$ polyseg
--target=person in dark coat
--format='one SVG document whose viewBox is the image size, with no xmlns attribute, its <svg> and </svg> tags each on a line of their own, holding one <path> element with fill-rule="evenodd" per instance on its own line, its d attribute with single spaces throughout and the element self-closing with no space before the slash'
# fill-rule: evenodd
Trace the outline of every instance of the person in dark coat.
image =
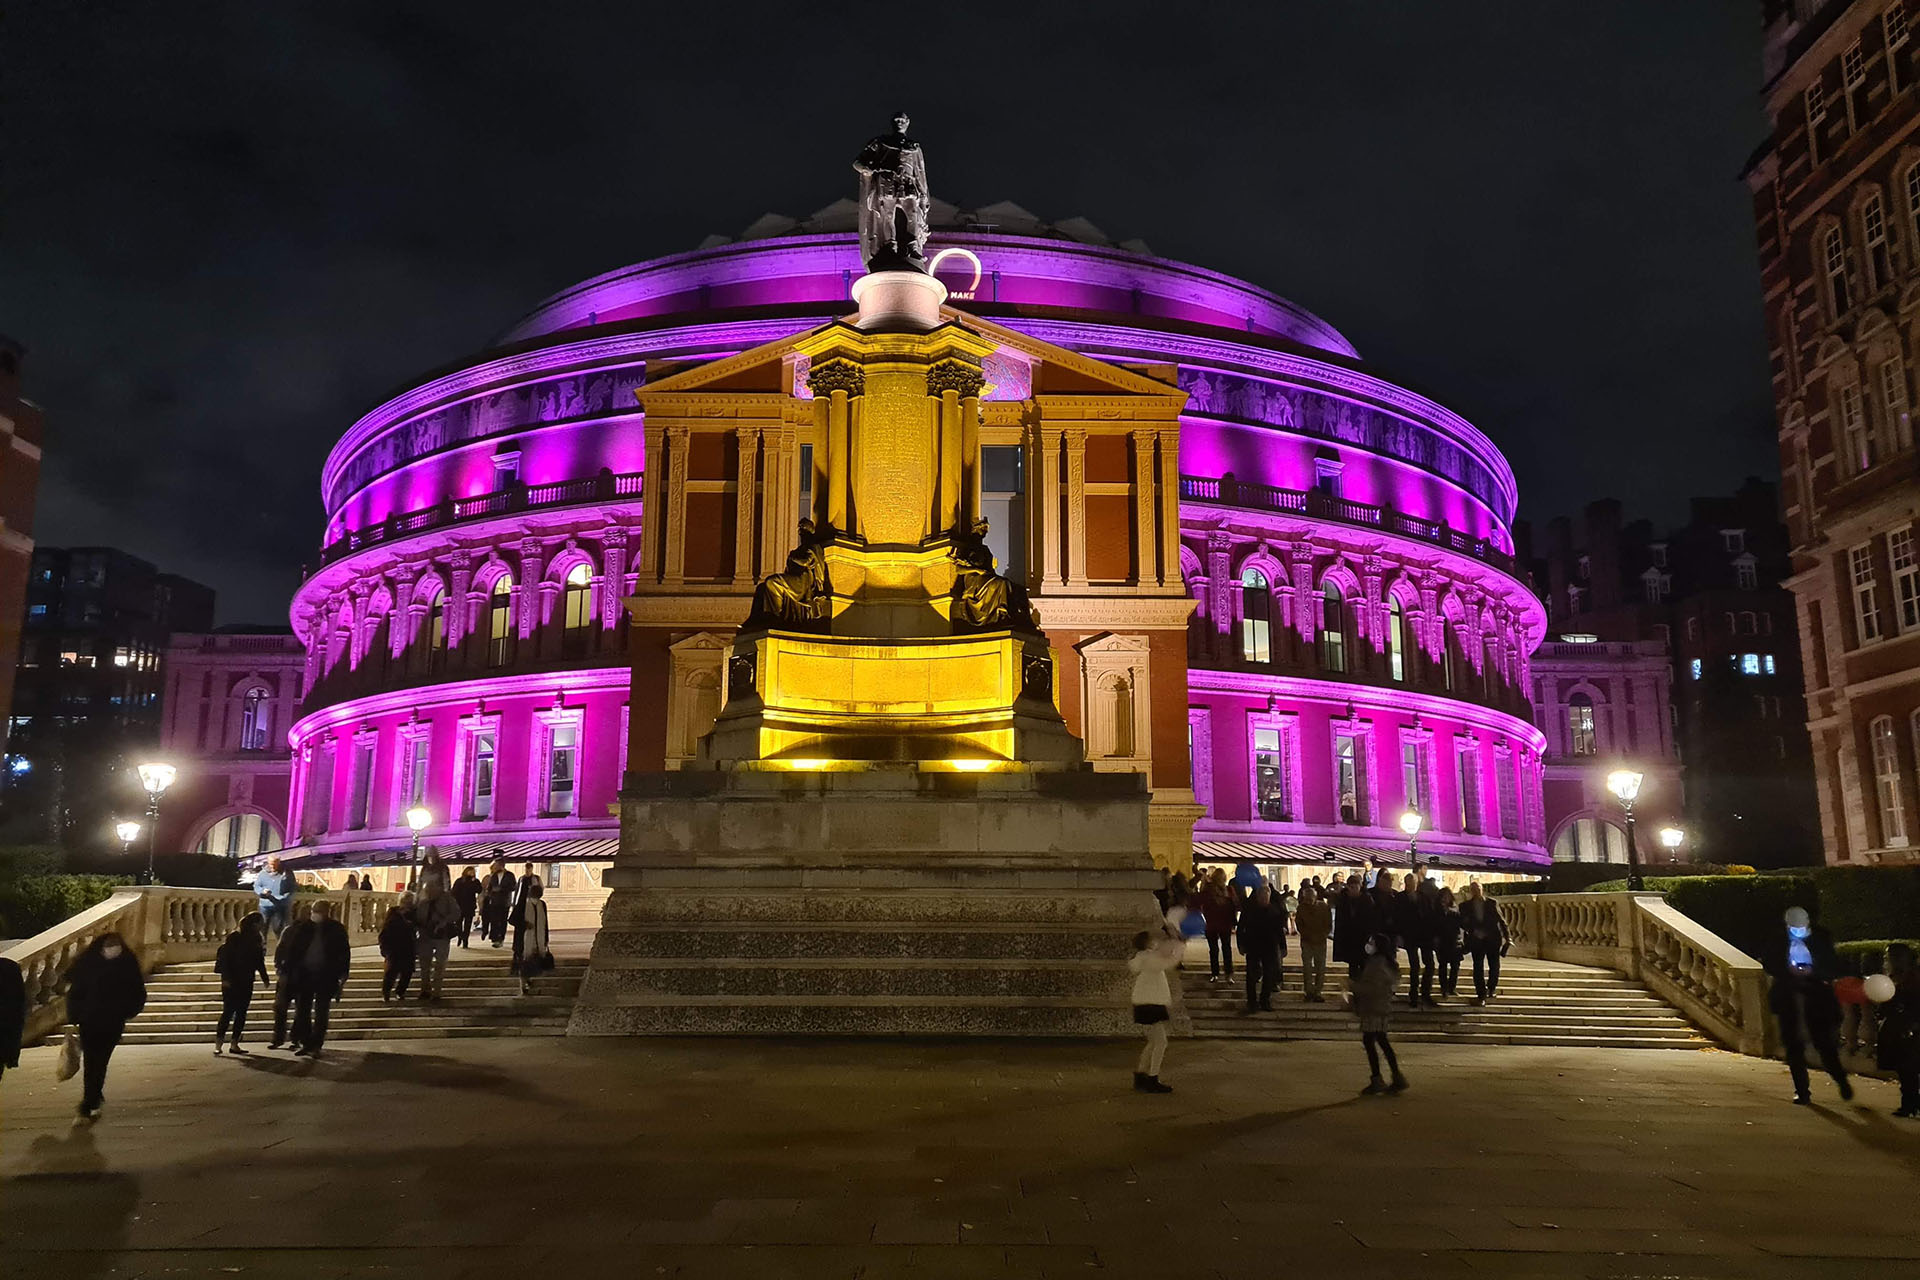
<svg viewBox="0 0 1920 1280">
<path fill-rule="evenodd" d="M 307 919 L 288 928 L 276 950 L 276 965 L 289 982 L 295 1008 L 291 1038 L 297 1056 L 318 1058 L 325 1040 L 331 1005 L 342 993 L 351 962 L 350 942 L 344 926 L 331 918 L 331 905 L 324 900 L 313 902 Z"/>
<path fill-rule="evenodd" d="M 10 959 L 0 957 L 0 1077 L 8 1067 L 17 1068 L 26 1015 L 26 999 L 22 972 L 18 964 Z"/>
<path fill-rule="evenodd" d="M 1794 1104 L 1811 1105 L 1806 1053 L 1807 1041 L 1811 1041 L 1825 1071 L 1834 1080 L 1842 1101 L 1852 1100 L 1853 1090 L 1840 1059 L 1838 1044 L 1840 1009 L 1832 987 L 1841 970 L 1831 937 L 1825 929 L 1814 925 L 1805 908 L 1795 907 L 1786 911 L 1783 925 L 1760 959 L 1772 978 L 1769 1002 L 1779 1025 L 1780 1037 L 1794 1087 Z"/>
<path fill-rule="evenodd" d="M 460 932 L 456 935 L 457 946 L 468 948 L 470 935 L 474 926 L 477 909 L 482 890 L 482 886 L 474 868 L 470 865 L 464 868 L 460 876 L 454 880 L 451 891 L 461 910 Z"/>
<path fill-rule="evenodd" d="M 256 911 L 242 919 L 239 929 L 229 934 L 216 953 L 214 969 L 221 979 L 222 1010 L 216 1029 L 214 1052 L 219 1057 L 230 1033 L 232 1054 L 244 1056 L 248 1053 L 241 1044 L 246 1016 L 253 996 L 255 974 L 262 983 L 269 981 L 265 961 L 263 916 Z"/>
<path fill-rule="evenodd" d="M 506 867 L 503 859 L 496 856 L 482 885 L 481 916 L 483 934 L 494 948 L 499 948 L 504 944 L 509 916 L 517 884 L 516 878 Z"/>
<path fill-rule="evenodd" d="M 1256 1008 L 1271 1011 L 1273 990 L 1280 984 L 1281 955 L 1285 944 L 1287 916 L 1274 900 L 1270 888 L 1264 883 L 1254 889 L 1251 897 L 1241 911 L 1239 923 L 1239 942 L 1245 960 L 1246 1012 L 1253 1013 Z"/>
<path fill-rule="evenodd" d="M 1403 944 L 1418 959 L 1409 963 L 1416 971 L 1410 981 L 1408 1003 L 1436 1007 L 1434 991 L 1438 975 L 1438 941 L 1443 923 L 1438 884 L 1430 879 L 1409 875 L 1402 902 Z"/>
<path fill-rule="evenodd" d="M 1216 868 L 1208 877 L 1200 891 L 1196 902 L 1189 905 L 1198 907 L 1204 919 L 1210 966 L 1210 981 L 1233 981 L 1232 941 L 1236 916 L 1236 903 L 1223 871 Z"/>
<path fill-rule="evenodd" d="M 511 971 L 517 974 L 520 970 L 523 957 L 526 927 L 524 905 L 533 885 L 539 882 L 535 863 L 528 862 L 523 865 L 523 872 L 516 884 L 509 913 L 509 923 L 512 929 L 512 950 Z"/>
<path fill-rule="evenodd" d="M 99 936 L 77 957 L 64 976 L 68 1022 L 77 1026 L 82 1057 L 83 1095 L 77 1111 L 82 1120 L 97 1120 L 102 1112 L 104 1082 L 110 1058 L 123 1037 L 127 1022 L 140 1013 L 146 1003 L 146 989 L 138 958 L 118 933 L 108 932 Z"/>
<path fill-rule="evenodd" d="M 1466 902 L 1461 906 L 1461 920 L 1466 948 L 1472 959 L 1473 977 L 1476 994 L 1474 1003 L 1483 1005 L 1495 997 L 1500 973 L 1500 959 L 1506 948 L 1507 928 L 1495 902 L 1485 895 L 1484 887 L 1476 880 L 1468 885 Z"/>
<path fill-rule="evenodd" d="M 1348 876 L 1344 888 L 1334 896 L 1332 905 L 1334 918 L 1333 956 L 1336 962 L 1347 963 L 1349 980 L 1356 979 L 1366 958 L 1365 944 L 1375 931 L 1377 916 L 1373 900 L 1366 892 L 1361 874 L 1355 873 Z"/>
<path fill-rule="evenodd" d="M 1439 891 L 1437 929 L 1434 942 L 1435 957 L 1438 963 L 1440 995 L 1450 998 L 1457 996 L 1457 986 L 1463 950 L 1461 913 L 1451 888 L 1444 888 Z"/>
<path fill-rule="evenodd" d="M 1894 1115 L 1903 1118 L 1920 1118 L 1920 968 L 1912 948 L 1903 943 L 1893 943 L 1887 948 L 1885 963 L 1887 975 L 1894 983 L 1894 997 L 1882 1007 L 1880 1028 L 1876 1043 L 1876 1066 L 1896 1073 L 1900 1088 L 1900 1104 Z M 0 1054 L 4 1054 L 4 1044 L 0 1042 Z"/>
<path fill-rule="evenodd" d="M 378 946 L 384 961 L 382 992 L 383 1002 L 397 998 L 404 1000 L 416 968 L 418 939 L 414 916 L 415 897 L 412 893 L 402 895 L 397 905 L 390 908 L 378 937 Z"/>
</svg>

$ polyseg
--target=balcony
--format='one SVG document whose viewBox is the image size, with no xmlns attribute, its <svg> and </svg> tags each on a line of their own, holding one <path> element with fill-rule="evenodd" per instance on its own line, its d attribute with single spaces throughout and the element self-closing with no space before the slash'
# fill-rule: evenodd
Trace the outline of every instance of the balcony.
<svg viewBox="0 0 1920 1280">
<path fill-rule="evenodd" d="M 1347 500 L 1315 490 L 1294 490 L 1236 480 L 1229 476 L 1218 479 L 1181 476 L 1179 497 L 1183 500 L 1289 514 L 1392 533 L 1467 555 L 1524 582 L 1525 578 L 1513 558 L 1488 539 L 1472 537 L 1441 522 L 1429 521 L 1384 507 Z"/>
<path fill-rule="evenodd" d="M 515 484 L 495 492 L 468 498 L 449 499 L 429 507 L 393 516 L 380 523 L 348 533 L 322 548 L 318 569 L 362 550 L 426 531 L 513 513 L 588 504 L 639 497 L 642 492 L 643 472 L 617 474 L 605 469 L 593 477 L 538 485 Z"/>
</svg>

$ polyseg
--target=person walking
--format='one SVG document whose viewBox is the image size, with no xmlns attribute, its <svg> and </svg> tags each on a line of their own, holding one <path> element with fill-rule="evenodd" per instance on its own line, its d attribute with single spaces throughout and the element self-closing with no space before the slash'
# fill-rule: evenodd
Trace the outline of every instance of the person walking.
<svg viewBox="0 0 1920 1280">
<path fill-rule="evenodd" d="M 0 1078 L 10 1068 L 17 1068 L 26 1017 L 26 998 L 22 971 L 16 961 L 0 956 Z"/>
<path fill-rule="evenodd" d="M 483 934 L 495 949 L 504 945 L 508 917 L 517 882 L 515 877 L 507 870 L 503 859 L 496 856 L 491 863 L 489 873 L 482 885 L 481 916 Z"/>
<path fill-rule="evenodd" d="M 1239 924 L 1239 941 L 1245 961 L 1246 1012 L 1252 1014 L 1257 1009 L 1271 1011 L 1273 991 L 1280 981 L 1280 959 L 1285 944 L 1286 916 L 1274 900 L 1271 889 L 1263 882 L 1254 889 L 1251 897 L 1241 912 Z"/>
<path fill-rule="evenodd" d="M 459 928 L 460 916 L 457 900 L 437 881 L 427 883 L 414 910 L 417 937 L 416 946 L 421 971 L 418 1000 L 422 1002 L 436 1002 L 443 998 L 445 974 L 450 952 L 452 938 Z"/>
<path fill-rule="evenodd" d="M 1422 896 L 1424 879 L 1411 872 L 1404 877 L 1401 890 L 1394 895 L 1392 911 L 1396 940 L 1407 956 L 1408 989 L 1407 1000 L 1409 1007 L 1419 1007 L 1423 1002 L 1432 1005 L 1431 989 L 1432 975 L 1429 964 L 1432 953 L 1430 936 L 1431 921 Z"/>
<path fill-rule="evenodd" d="M 458 944 L 463 949 L 468 948 L 470 935 L 474 926 L 476 912 L 482 889 L 481 884 L 472 865 L 468 865 L 453 883 L 452 892 L 461 910 L 460 932 L 456 935 Z"/>
<path fill-rule="evenodd" d="M 1357 978 L 1365 958 L 1365 944 L 1375 931 L 1374 926 L 1377 914 L 1373 899 L 1366 893 L 1362 877 L 1357 872 L 1347 877 L 1344 888 L 1333 898 L 1332 907 L 1334 921 L 1333 950 L 1334 960 L 1347 963 L 1349 981 Z"/>
<path fill-rule="evenodd" d="M 547 907 L 544 901 L 544 886 L 536 879 L 528 889 L 521 907 L 523 947 L 516 965 L 523 995 L 530 993 L 532 979 L 552 967 L 551 946 Z"/>
<path fill-rule="evenodd" d="M 344 925 L 332 918 L 331 904 L 323 899 L 313 902 L 305 921 L 298 922 L 283 935 L 275 960 L 283 953 L 287 956 L 286 972 L 290 975 L 295 1013 L 290 1036 L 297 1056 L 319 1058 L 329 1025 L 331 1006 L 343 992 L 351 963 L 351 946 Z"/>
<path fill-rule="evenodd" d="M 383 1003 L 395 999 L 405 1000 L 416 968 L 418 941 L 414 916 L 415 896 L 405 892 L 396 905 L 390 907 L 378 937 L 378 946 L 384 962 L 382 985 Z"/>
<path fill-rule="evenodd" d="M 1882 1008 L 1880 1027 L 1875 1046 L 1877 1067 L 1895 1072 L 1900 1087 L 1900 1102 L 1894 1116 L 1905 1118 L 1920 1118 L 1920 966 L 1911 947 L 1902 942 L 1888 945 L 1885 958 L 1886 975 L 1893 983 L 1894 995 Z M 4 1043 L 0 1041 L 0 1057 L 4 1057 Z"/>
<path fill-rule="evenodd" d="M 276 936 L 284 932 L 288 925 L 291 905 L 296 886 L 294 878 L 285 868 L 282 859 L 277 856 L 270 856 L 266 868 L 257 874 L 254 881 L 254 891 L 258 900 L 258 909 L 263 921 L 263 937 Z"/>
<path fill-rule="evenodd" d="M 452 882 L 451 872 L 436 850 L 428 849 L 423 857 L 416 879 L 415 893 L 424 893 L 426 886 L 430 884 L 438 884 L 443 892 L 451 890 Z"/>
<path fill-rule="evenodd" d="M 1409 883 L 1405 896 L 1408 903 L 1407 911 L 1412 930 L 1407 940 L 1409 946 L 1417 947 L 1419 974 L 1419 983 L 1410 985 L 1410 1000 L 1417 994 L 1418 1003 L 1427 1007 L 1437 1007 L 1434 991 L 1439 978 L 1438 967 L 1438 938 L 1443 924 L 1439 885 L 1429 878 L 1408 876 Z"/>
<path fill-rule="evenodd" d="M 264 919 L 257 911 L 243 918 L 238 929 L 227 936 L 216 953 L 214 968 L 221 980 L 222 1010 L 216 1029 L 214 1054 L 219 1057 L 230 1035 L 232 1054 L 248 1056 L 241 1044 L 245 1021 L 252 1000 L 256 972 L 262 984 L 270 980 L 265 965 Z"/>
<path fill-rule="evenodd" d="M 1461 907 L 1462 924 L 1467 949 L 1472 958 L 1473 978 L 1476 995 L 1473 1004 L 1484 1005 L 1496 996 L 1500 972 L 1500 960 L 1506 949 L 1508 930 L 1495 902 L 1485 894 L 1483 886 L 1474 880 L 1467 888 L 1467 900 Z"/>
<path fill-rule="evenodd" d="M 76 1113 L 82 1120 L 93 1121 L 100 1117 L 104 1103 L 104 1082 L 111 1056 L 123 1037 L 126 1024 L 144 1009 L 147 993 L 138 958 L 118 932 L 107 932 L 92 941 L 64 974 L 67 1021 L 76 1025 L 82 1057 L 83 1094 Z"/>
<path fill-rule="evenodd" d="M 1223 870 L 1216 867 L 1207 877 L 1198 905 L 1204 919 L 1210 966 L 1210 981 L 1232 981 L 1234 976 L 1233 939 L 1237 914 L 1237 905 Z"/>
<path fill-rule="evenodd" d="M 1184 950 L 1184 940 L 1173 930 L 1164 926 L 1158 931 L 1141 931 L 1134 938 L 1134 952 L 1128 963 L 1134 978 L 1130 996 L 1134 1022 L 1145 1029 L 1146 1043 L 1136 1065 L 1133 1087 L 1137 1092 L 1170 1093 L 1173 1088 L 1159 1079 L 1168 1040 L 1168 1024 L 1172 999 L 1167 974 L 1179 964 Z"/>
<path fill-rule="evenodd" d="M 532 886 L 540 882 L 533 862 L 523 864 L 523 872 L 516 885 L 509 914 L 509 923 L 512 929 L 512 969 L 516 972 L 523 957 L 524 929 L 524 905 Z"/>
<path fill-rule="evenodd" d="M 1368 940 L 1363 947 L 1364 957 L 1361 973 L 1351 984 L 1352 1007 L 1358 1016 L 1362 1039 L 1370 1067 L 1370 1082 L 1361 1092 L 1368 1095 L 1403 1092 L 1408 1086 L 1389 1038 L 1391 1010 L 1399 978 L 1394 962 L 1395 944 L 1391 937 L 1381 932 Z M 1392 1082 L 1383 1084 L 1380 1061 L 1384 1057 Z"/>
<path fill-rule="evenodd" d="M 363 891 L 373 891 L 374 885 L 369 873 L 363 873 L 359 881 L 358 888 Z"/>
<path fill-rule="evenodd" d="M 1441 888 L 1438 897 L 1439 912 L 1434 946 L 1440 974 L 1439 983 L 1440 993 L 1444 998 L 1456 997 L 1462 952 L 1462 926 L 1461 913 L 1451 888 Z"/>
<path fill-rule="evenodd" d="M 1301 954 L 1304 999 L 1311 1002 L 1323 1002 L 1328 945 L 1333 926 L 1332 905 L 1316 886 L 1308 885 L 1301 888 L 1295 919 Z"/>
<path fill-rule="evenodd" d="M 1783 924 L 1760 959 L 1772 978 L 1769 1001 L 1779 1025 L 1780 1038 L 1794 1088 L 1795 1105 L 1811 1105 L 1806 1049 L 1809 1040 L 1844 1102 L 1852 1100 L 1853 1090 L 1839 1056 L 1838 1039 L 1840 1012 L 1832 987 L 1841 970 L 1829 931 L 1814 925 L 1806 908 L 1794 907 L 1786 911 Z"/>
</svg>

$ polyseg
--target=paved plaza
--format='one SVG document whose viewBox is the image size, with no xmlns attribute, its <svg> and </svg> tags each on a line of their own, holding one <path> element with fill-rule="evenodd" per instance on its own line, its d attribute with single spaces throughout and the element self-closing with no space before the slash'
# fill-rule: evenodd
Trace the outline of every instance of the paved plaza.
<svg viewBox="0 0 1920 1280">
<path fill-rule="evenodd" d="M 1855 1107 L 1820 1086 L 1815 1109 L 1789 1107 L 1784 1067 L 1716 1052 L 1411 1046 L 1404 1057 L 1414 1088 L 1400 1098 L 1359 1098 L 1364 1072 L 1358 1044 L 1174 1043 L 1169 1060 L 1170 1098 L 1129 1093 L 1130 1045 L 1053 1042 L 597 1041 L 527 1039 L 341 1046 L 316 1065 L 262 1052 L 242 1063 L 183 1046 L 128 1047 L 114 1063 L 105 1118 L 95 1129 L 69 1125 L 78 1082 L 54 1083 L 50 1049 L 32 1049 L 0 1085 L 0 1276 L 55 1280 L 100 1276 L 717 1277 L 958 1277 L 1891 1276 L 1920 1274 L 1920 1124 L 1891 1119 L 1892 1086 L 1865 1080 Z"/>
</svg>

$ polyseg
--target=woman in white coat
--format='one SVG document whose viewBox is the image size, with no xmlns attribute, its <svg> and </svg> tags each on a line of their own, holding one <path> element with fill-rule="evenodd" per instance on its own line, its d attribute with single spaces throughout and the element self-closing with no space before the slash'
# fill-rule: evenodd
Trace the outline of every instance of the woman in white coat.
<svg viewBox="0 0 1920 1280">
<path fill-rule="evenodd" d="M 528 885 L 522 908 L 522 952 L 518 967 L 522 985 L 522 994 L 529 993 L 531 979 L 551 967 L 549 917 L 543 898 L 544 888 L 537 878 Z"/>
<path fill-rule="evenodd" d="M 1158 1079 L 1168 1040 L 1168 1025 L 1172 996 L 1167 974 L 1181 963 L 1185 948 L 1184 940 L 1175 928 L 1169 926 L 1157 931 L 1141 931 L 1134 939 L 1135 950 L 1128 963 L 1134 978 L 1131 995 L 1134 1021 L 1145 1029 L 1146 1042 L 1133 1074 L 1135 1091 L 1153 1093 L 1171 1093 L 1173 1088 Z"/>
</svg>

